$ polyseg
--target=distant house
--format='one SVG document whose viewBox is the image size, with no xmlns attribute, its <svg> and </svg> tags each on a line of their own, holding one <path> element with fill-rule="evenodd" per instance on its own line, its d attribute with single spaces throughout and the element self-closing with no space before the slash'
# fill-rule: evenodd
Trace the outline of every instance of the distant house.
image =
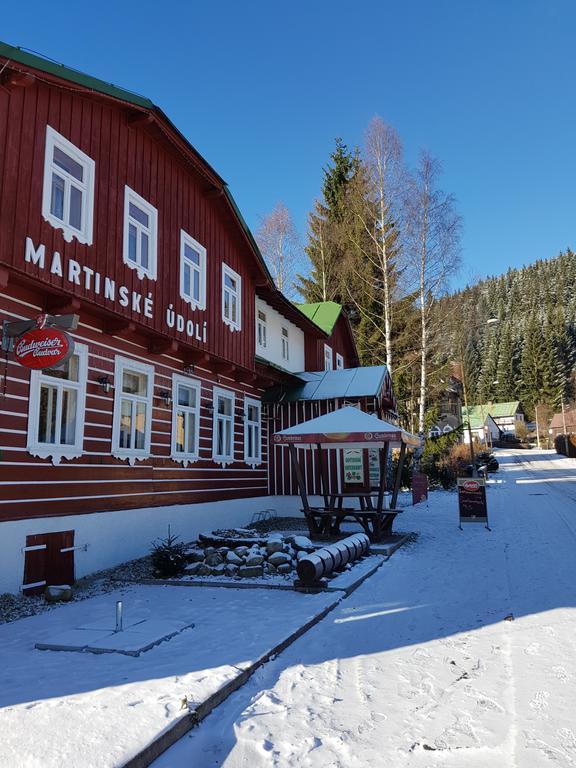
<svg viewBox="0 0 576 768">
<path fill-rule="evenodd" d="M 552 438 L 565 433 L 569 434 L 576 432 L 576 409 L 564 410 L 563 415 L 562 412 L 554 414 L 550 423 L 549 432 Z"/>
<path fill-rule="evenodd" d="M 441 398 L 438 408 L 438 418 L 436 422 L 429 430 L 429 436 L 434 437 L 451 432 L 462 424 L 462 382 L 455 376 L 451 376 Z"/>
<path fill-rule="evenodd" d="M 487 412 L 482 413 L 479 407 L 472 406 L 467 409 L 471 412 L 469 417 L 466 412 L 466 408 L 462 408 L 463 414 L 463 421 L 464 425 L 463 440 L 465 444 L 469 444 L 470 438 L 468 428 L 468 420 L 470 423 L 470 428 L 473 438 L 490 446 L 501 437 L 501 431 L 492 416 Z M 477 407 L 478 413 L 474 412 Z"/>
<path fill-rule="evenodd" d="M 489 414 L 502 432 L 516 434 L 517 426 L 525 422 L 525 413 L 519 401 L 497 403 L 493 402 L 467 407 L 462 409 L 464 421 L 467 414 L 476 419 L 484 420 L 485 415 Z"/>
</svg>

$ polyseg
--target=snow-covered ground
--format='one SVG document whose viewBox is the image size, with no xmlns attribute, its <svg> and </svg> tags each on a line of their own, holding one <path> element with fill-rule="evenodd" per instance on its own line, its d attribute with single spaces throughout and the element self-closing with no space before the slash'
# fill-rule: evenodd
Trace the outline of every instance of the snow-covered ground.
<svg viewBox="0 0 576 768">
<path fill-rule="evenodd" d="M 268 767 L 329 768 L 437 766 L 471 768 L 562 768 L 576 765 L 576 462 L 546 451 L 500 452 L 502 467 L 487 493 L 492 533 L 479 525 L 458 530 L 457 499 L 454 493 L 433 493 L 429 502 L 404 513 L 399 528 L 421 532 L 417 543 L 400 550 L 330 615 L 265 667 L 200 725 L 154 763 L 155 768 Z"/>
</svg>

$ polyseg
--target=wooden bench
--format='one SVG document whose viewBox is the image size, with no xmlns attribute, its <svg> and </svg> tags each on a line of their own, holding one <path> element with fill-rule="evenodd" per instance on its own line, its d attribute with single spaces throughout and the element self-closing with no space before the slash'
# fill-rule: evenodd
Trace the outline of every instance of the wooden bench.
<svg viewBox="0 0 576 768">
<path fill-rule="evenodd" d="M 336 537 L 341 535 L 340 525 L 345 521 L 354 521 L 360 524 L 365 533 L 369 536 L 371 542 L 379 542 L 382 538 L 391 534 L 394 519 L 402 510 L 386 510 L 381 512 L 361 510 L 343 507 L 338 509 L 311 508 L 307 511 L 303 510 L 308 525 L 310 536 L 325 536 Z"/>
</svg>

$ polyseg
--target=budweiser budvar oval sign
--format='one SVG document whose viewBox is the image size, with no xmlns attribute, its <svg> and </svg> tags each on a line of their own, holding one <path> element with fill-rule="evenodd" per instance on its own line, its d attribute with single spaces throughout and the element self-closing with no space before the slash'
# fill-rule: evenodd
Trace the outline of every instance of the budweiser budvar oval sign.
<svg viewBox="0 0 576 768">
<path fill-rule="evenodd" d="M 480 485 L 476 480 L 470 479 L 463 483 L 463 488 L 467 491 L 472 492 L 476 492 L 480 489 Z"/>
<path fill-rule="evenodd" d="M 55 328 L 35 328 L 23 334 L 16 342 L 14 349 L 15 358 L 23 366 L 33 369 L 43 369 L 52 368 L 62 364 L 72 355 L 74 348 L 73 339 L 67 334 Z"/>
</svg>

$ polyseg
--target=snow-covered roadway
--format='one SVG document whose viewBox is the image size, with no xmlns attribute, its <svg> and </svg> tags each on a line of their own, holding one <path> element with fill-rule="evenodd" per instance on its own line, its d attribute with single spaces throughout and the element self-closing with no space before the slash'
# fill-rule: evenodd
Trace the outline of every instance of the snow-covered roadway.
<svg viewBox="0 0 576 768">
<path fill-rule="evenodd" d="M 403 514 L 400 529 L 419 531 L 418 542 L 400 551 L 334 612 L 262 670 L 199 726 L 158 760 L 154 768 L 269 767 L 325 768 L 457 766 L 461 768 L 556 768 L 576 766 L 576 462 L 548 452 L 500 453 L 501 469 L 487 495 L 492 533 L 479 525 L 458 530 L 456 494 L 433 493 L 428 506 L 423 504 Z"/>
</svg>

